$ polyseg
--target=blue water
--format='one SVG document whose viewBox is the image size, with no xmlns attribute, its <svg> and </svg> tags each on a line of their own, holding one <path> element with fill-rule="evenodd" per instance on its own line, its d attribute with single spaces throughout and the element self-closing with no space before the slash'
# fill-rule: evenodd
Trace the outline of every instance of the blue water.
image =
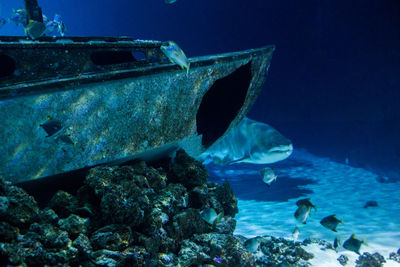
<svg viewBox="0 0 400 267">
<path fill-rule="evenodd" d="M 259 121 L 267 122 L 293 141 L 295 149 L 303 148 L 319 157 L 330 157 L 332 164 L 350 162 L 348 167 L 363 171 L 363 175 L 369 171 L 378 177 L 388 177 L 393 183 L 400 180 L 400 0 L 379 1 L 375 0 L 335 1 L 312 0 L 308 1 L 226 0 L 180 0 L 169 6 L 162 0 L 135 1 L 131 0 L 56 0 L 38 0 L 44 13 L 50 18 L 59 13 L 67 26 L 66 36 L 129 36 L 140 39 L 175 40 L 189 57 L 254 48 L 271 44 L 276 46 L 268 77 L 261 93 L 249 116 Z M 298 176 L 289 175 L 287 170 L 294 169 L 313 170 L 315 161 L 299 158 L 284 161 L 273 165 L 279 177 L 269 189 L 258 177 L 259 167 L 244 165 L 221 169 L 217 166 L 209 166 L 210 173 L 216 181 L 228 180 L 244 208 L 246 203 L 265 203 L 278 206 L 302 197 L 314 195 L 319 179 L 297 172 Z M 357 183 L 363 183 L 362 177 L 350 174 L 347 178 L 353 186 L 354 194 L 365 196 L 386 192 L 385 201 L 396 200 L 395 196 L 398 183 L 388 184 L 389 189 L 381 191 L 372 186 L 365 186 L 362 192 L 357 192 Z M 0 1 L 0 18 L 11 17 L 12 9 L 23 6 L 22 0 Z M 0 35 L 23 35 L 23 28 L 8 23 L 0 31 Z M 337 197 L 342 209 L 346 209 L 345 195 L 339 193 Z M 400 217 L 398 212 L 390 215 L 397 223 Z M 246 215 L 242 213 L 239 217 L 239 228 Z M 398 232 L 386 240 L 399 239 Z M 382 220 L 377 220 L 373 227 L 378 227 Z M 340 183 L 346 183 L 347 179 L 339 179 Z"/>
<path fill-rule="evenodd" d="M 273 165 L 278 178 L 268 187 L 263 183 L 259 171 L 264 166 L 260 165 L 242 164 L 223 166 L 207 164 L 211 180 L 219 183 L 229 181 L 238 200 L 239 213 L 235 218 L 237 222 L 235 233 L 249 237 L 271 235 L 292 239 L 292 233 L 295 225 L 300 229 L 299 240 L 307 238 L 317 238 L 332 242 L 338 236 L 344 241 L 352 234 L 361 239 L 366 239 L 368 246 L 362 246 L 361 253 L 367 252 L 372 253 L 378 252 L 386 258 L 400 247 L 400 205 L 400 183 L 379 183 L 379 175 L 361 168 L 355 168 L 348 165 L 335 162 L 328 158 L 321 158 L 301 149 L 295 149 L 293 153 L 288 159 Z M 323 251 L 317 247 L 307 247 L 315 256 L 312 262 L 313 266 L 341 266 L 336 260 L 341 253 L 349 257 L 349 266 L 354 266 L 357 255 L 341 248 L 338 254 L 330 250 Z M 296 201 L 303 198 L 310 198 L 312 202 L 318 208 L 312 212 L 306 224 L 298 223 L 295 219 Z M 321 226 L 320 219 L 333 214 L 344 220 L 344 224 L 339 225 L 336 233 Z M 367 201 L 374 201 L 378 202 L 378 207 L 363 208 Z M 384 266 L 400 266 L 391 260 Z"/>
<path fill-rule="evenodd" d="M 87 36 L 96 35 L 117 36 L 124 35 L 140 39 L 175 40 L 189 57 L 254 48 L 274 43 L 276 48 L 267 81 L 259 98 L 249 115 L 253 119 L 269 123 L 295 142 L 296 147 L 303 147 L 318 155 L 331 157 L 342 162 L 348 157 L 353 166 L 376 170 L 400 179 L 400 122 L 400 74 L 400 4 L 399 0 L 375 1 L 328 1 L 312 0 L 308 1 L 224 0 L 179 0 L 169 6 L 162 0 L 149 0 L 145 1 L 123 0 L 108 1 L 104 0 L 60 0 L 56 1 L 38 0 L 44 13 L 50 18 L 59 13 L 67 26 L 67 36 L 80 35 Z M 0 2 L 0 17 L 10 17 L 13 8 L 23 7 L 23 0 L 4 1 Z M 0 29 L 0 35 L 23 35 L 23 28 L 10 24 Z"/>
</svg>

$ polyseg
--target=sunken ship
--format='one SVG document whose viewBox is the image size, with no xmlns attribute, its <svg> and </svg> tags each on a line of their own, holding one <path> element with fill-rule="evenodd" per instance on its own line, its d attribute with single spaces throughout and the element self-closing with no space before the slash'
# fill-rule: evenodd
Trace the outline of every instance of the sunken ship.
<svg viewBox="0 0 400 267">
<path fill-rule="evenodd" d="M 119 164 L 136 159 L 153 160 L 172 155 L 177 149 L 182 148 L 191 156 L 196 157 L 241 121 L 252 106 L 259 94 L 266 77 L 274 47 L 270 46 L 238 52 L 190 58 L 190 69 L 189 73 L 170 62 L 160 49 L 165 41 L 137 40 L 127 37 L 41 37 L 33 40 L 28 37 L 0 36 L 0 141 L 0 176 L 14 183 L 33 182 L 40 178 L 53 177 L 103 164 Z M 25 0 L 29 20 L 41 21 L 42 14 L 36 0 Z"/>
</svg>

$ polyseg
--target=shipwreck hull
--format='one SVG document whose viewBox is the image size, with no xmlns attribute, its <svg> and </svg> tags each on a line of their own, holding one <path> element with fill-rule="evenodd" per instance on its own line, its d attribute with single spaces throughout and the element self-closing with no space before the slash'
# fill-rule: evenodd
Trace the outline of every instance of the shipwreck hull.
<svg viewBox="0 0 400 267">
<path fill-rule="evenodd" d="M 43 40 L 39 42 L 23 42 L 15 37 L 0 38 L 0 119 L 1 123 L 0 138 L 0 175 L 14 183 L 18 183 L 68 172 L 101 164 L 115 164 L 134 159 L 153 159 L 170 154 L 179 147 L 184 148 L 190 155 L 195 156 L 202 152 L 242 119 L 252 106 L 261 89 L 266 76 L 274 46 L 240 52 L 192 58 L 188 75 L 176 65 L 169 63 L 160 51 L 161 42 L 151 41 L 134 41 L 128 38 L 99 38 L 94 41 L 83 38 L 63 38 Z M 45 124 L 52 125 L 54 131 L 50 133 L 45 131 Z M 138 58 L 137 53 L 141 53 L 144 58 Z"/>
</svg>

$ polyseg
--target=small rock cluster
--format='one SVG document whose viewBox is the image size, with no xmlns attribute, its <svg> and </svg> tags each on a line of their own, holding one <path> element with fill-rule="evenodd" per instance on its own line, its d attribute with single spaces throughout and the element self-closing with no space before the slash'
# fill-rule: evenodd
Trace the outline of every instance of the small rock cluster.
<svg viewBox="0 0 400 267">
<path fill-rule="evenodd" d="M 396 254 L 395 252 L 390 253 L 389 258 L 389 259 L 397 262 L 400 263 L 400 249 L 398 249 Z"/>
<path fill-rule="evenodd" d="M 295 242 L 282 238 L 278 238 L 270 236 L 266 236 L 261 239 L 260 247 L 259 248 L 262 252 L 261 256 L 255 255 L 257 259 L 256 262 L 257 266 L 295 266 L 302 267 L 311 266 L 311 264 L 307 261 L 315 257 L 310 253 L 304 250 L 303 246 L 308 245 L 303 242 Z"/>
<path fill-rule="evenodd" d="M 364 252 L 356 261 L 356 267 L 381 267 L 386 262 L 383 256 L 378 253 L 371 254 L 367 252 Z"/>
<path fill-rule="evenodd" d="M 343 266 L 344 266 L 348 263 L 349 259 L 348 257 L 344 255 L 340 255 L 337 259 L 339 263 Z"/>
<path fill-rule="evenodd" d="M 0 265 L 19 266 L 191 266 L 274 266 L 278 263 L 300 266 L 307 266 L 307 260 L 314 257 L 301 248 L 300 242 L 295 243 L 281 238 L 264 237 L 256 254 L 252 254 L 243 246 L 247 238 L 232 235 L 236 225 L 234 217 L 238 211 L 236 199 L 228 183 L 221 184 L 207 183 L 208 173 L 202 164 L 189 157 L 184 151 L 180 149 L 174 159 L 162 168 L 155 168 L 140 161 L 132 165 L 109 167 L 97 167 L 90 170 L 83 184 L 74 195 L 58 190 L 46 207 L 41 210 L 35 200 L 22 189 L 0 179 Z M 210 207 L 223 216 L 211 225 L 201 218 L 200 211 Z"/>
</svg>

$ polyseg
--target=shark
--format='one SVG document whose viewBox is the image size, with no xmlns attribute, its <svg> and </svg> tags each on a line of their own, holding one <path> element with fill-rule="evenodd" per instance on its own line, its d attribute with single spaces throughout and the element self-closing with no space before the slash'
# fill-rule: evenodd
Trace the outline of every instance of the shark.
<svg viewBox="0 0 400 267">
<path fill-rule="evenodd" d="M 199 155 L 197 159 L 205 164 L 212 163 L 220 165 L 228 165 L 237 163 L 268 164 L 283 160 L 289 157 L 293 150 L 292 142 L 271 126 L 265 123 L 256 121 L 249 118 L 245 117 L 236 127 L 232 129 L 225 135 L 219 139 L 210 147 L 206 151 Z"/>
</svg>

